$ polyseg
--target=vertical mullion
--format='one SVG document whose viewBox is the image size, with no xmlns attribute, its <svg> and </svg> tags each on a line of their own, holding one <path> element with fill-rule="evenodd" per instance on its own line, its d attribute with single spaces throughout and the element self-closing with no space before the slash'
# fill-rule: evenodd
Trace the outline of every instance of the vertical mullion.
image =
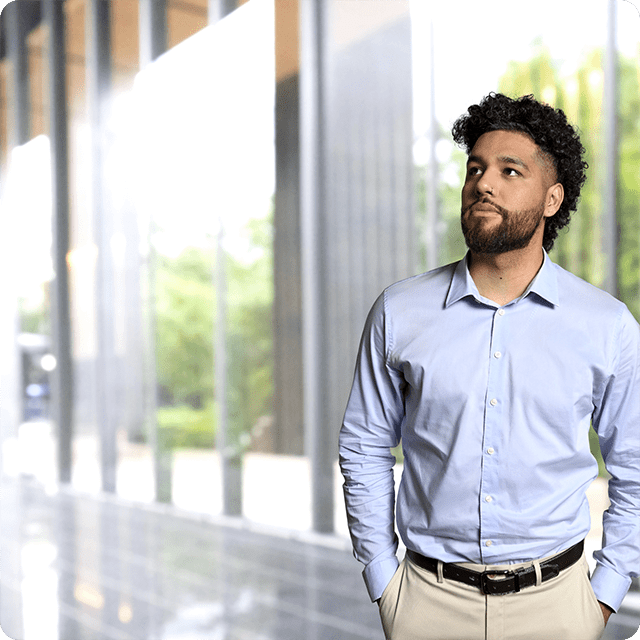
<svg viewBox="0 0 640 640">
<path fill-rule="evenodd" d="M 86 58 L 89 123 L 91 142 L 91 174 L 92 178 L 91 203 L 94 237 L 98 251 L 98 259 L 96 265 L 96 321 L 97 341 L 96 378 L 96 399 L 97 419 L 100 443 L 100 459 L 102 490 L 106 492 L 116 492 L 116 468 L 117 458 L 113 368 L 114 364 L 113 295 L 113 266 L 111 258 L 111 212 L 108 205 L 109 195 L 105 178 L 105 166 L 108 143 L 108 122 L 112 80 L 111 73 L 111 19 L 110 2 L 106 0 L 88 0 L 86 7 Z"/>
<path fill-rule="evenodd" d="M 140 49 L 140 68 L 143 69 L 167 50 L 168 35 L 168 0 L 139 0 L 139 27 Z"/>
<path fill-rule="evenodd" d="M 215 250 L 216 255 L 213 279 L 213 284 L 216 294 L 216 317 L 214 341 L 215 350 L 214 380 L 217 421 L 216 445 L 219 452 L 222 476 L 223 514 L 237 516 L 242 515 L 242 472 L 241 455 L 230 436 L 230 430 L 228 400 L 228 355 L 227 350 L 228 297 L 227 260 L 225 248 L 225 228 L 222 212 L 218 217 L 218 231 Z M 214 24 L 236 9 L 236 0 L 209 0 L 209 24 Z M 224 64 L 224 60 L 216 60 L 213 64 Z"/>
<path fill-rule="evenodd" d="M 151 239 L 155 229 L 155 222 L 153 218 L 149 221 L 148 238 L 148 254 L 143 279 L 146 279 L 147 288 L 145 322 L 145 399 L 145 419 L 147 426 L 147 436 L 153 459 L 153 472 L 156 502 L 171 502 L 171 456 L 164 443 L 158 440 L 157 405 L 156 307 L 156 275 L 157 263 L 155 250 Z M 168 36 L 168 12 L 167 0 L 139 0 L 139 38 L 140 48 L 139 59 L 140 70 L 144 69 L 167 50 Z"/>
<path fill-rule="evenodd" d="M 326 292 L 327 288 L 325 268 L 327 199 L 326 188 L 326 105 L 325 100 L 327 51 L 326 47 L 327 29 L 327 0 L 309 0 L 300 3 L 300 26 L 301 58 L 300 71 L 301 127 L 300 131 L 301 191 L 301 228 L 304 406 L 305 449 L 311 460 L 312 527 L 316 532 L 332 532 L 334 528 L 333 515 L 333 481 L 332 440 L 334 432 L 327 423 L 327 373 L 325 343 L 327 329 L 326 322 Z"/>
<path fill-rule="evenodd" d="M 430 79 L 429 98 L 430 120 L 428 133 L 429 151 L 429 159 L 426 180 L 426 212 L 425 229 L 426 271 L 432 270 L 439 266 L 439 253 L 438 230 L 439 217 L 438 206 L 438 172 L 436 148 L 438 140 L 438 124 L 436 114 L 435 79 L 435 55 L 433 18 L 431 18 L 430 27 Z"/>
<path fill-rule="evenodd" d="M 10 93 L 12 100 L 10 113 L 12 125 L 10 128 L 11 146 L 15 147 L 24 144 L 29 140 L 30 130 L 30 90 L 28 74 L 26 19 L 25 12 L 27 8 L 22 2 L 16 0 L 8 4 L 4 10 L 6 12 L 5 35 L 12 72 L 12 89 Z"/>
<path fill-rule="evenodd" d="M 52 289 L 52 345 L 57 364 L 53 374 L 54 419 L 58 430 L 58 476 L 61 483 L 69 483 L 71 479 L 73 424 L 73 372 L 70 301 L 67 259 L 69 248 L 69 217 L 68 136 L 67 113 L 65 21 L 64 3 L 57 0 L 44 0 L 45 16 L 49 29 L 48 51 L 51 159 L 52 167 L 52 188 L 53 262 L 55 277 Z"/>
<path fill-rule="evenodd" d="M 617 259 L 618 245 L 619 244 L 616 205 L 618 153 L 618 123 L 617 108 L 618 86 L 617 19 L 616 0 L 608 0 L 607 35 L 607 41 L 605 58 L 603 108 L 604 113 L 605 177 L 603 211 L 603 232 L 602 236 L 603 250 L 606 265 L 604 289 L 613 295 L 619 295 Z"/>
</svg>

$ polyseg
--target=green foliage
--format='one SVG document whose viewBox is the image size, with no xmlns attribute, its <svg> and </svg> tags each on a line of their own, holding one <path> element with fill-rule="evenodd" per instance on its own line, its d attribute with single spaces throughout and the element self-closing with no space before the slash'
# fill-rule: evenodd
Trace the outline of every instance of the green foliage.
<svg viewBox="0 0 640 640">
<path fill-rule="evenodd" d="M 161 449 L 166 450 L 180 448 L 211 448 L 215 446 L 216 426 L 216 415 L 213 403 L 209 403 L 204 409 L 196 409 L 187 405 L 181 405 L 170 407 L 162 407 L 157 410 L 158 430 L 158 442 Z"/>
<path fill-rule="evenodd" d="M 461 224 L 460 220 L 461 212 L 460 194 L 464 180 L 467 157 L 465 151 L 454 145 L 450 158 L 443 168 L 444 174 L 448 173 L 457 175 L 457 182 L 443 182 L 440 186 L 439 192 L 440 202 L 440 215 L 443 227 L 443 236 L 441 242 L 441 262 L 447 264 L 460 259 L 465 255 L 467 248 L 461 230 Z"/>
<path fill-rule="evenodd" d="M 164 256 L 159 256 L 156 280 L 157 311 L 156 322 L 157 345 L 156 350 L 158 382 L 162 389 L 162 395 L 173 404 L 189 403 L 197 408 L 213 398 L 213 336 L 214 294 L 211 272 L 212 256 L 210 251 L 189 247 L 175 259 Z"/>
<path fill-rule="evenodd" d="M 635 61 L 622 60 L 620 66 L 619 94 L 621 98 L 619 104 L 619 161 L 617 201 L 619 216 L 620 240 L 618 252 L 618 278 L 620 297 L 625 301 L 636 318 L 640 319 L 640 241 L 640 67 Z"/>
<path fill-rule="evenodd" d="M 213 446 L 215 441 L 215 415 L 212 409 L 214 393 L 214 344 L 216 300 L 213 280 L 214 250 L 188 246 L 177 258 L 159 256 L 156 281 L 157 309 L 157 361 L 162 403 L 169 406 L 159 408 L 158 418 L 163 439 L 169 448 L 182 446 Z M 270 219 L 252 220 L 248 225 L 249 239 L 247 250 L 240 258 L 227 251 L 224 259 L 227 284 L 227 329 L 226 333 L 228 430 L 226 443 L 239 453 L 247 448 L 260 417 L 271 414 L 273 387 L 273 342 L 272 319 L 273 291 L 272 260 L 272 223 Z"/>
<path fill-rule="evenodd" d="M 42 304 L 35 306 L 28 304 L 26 300 L 22 298 L 17 302 L 19 303 L 20 331 L 22 332 L 46 335 L 50 333 L 48 313 L 44 301 Z"/>
<path fill-rule="evenodd" d="M 229 364 L 228 383 L 229 428 L 232 443 L 243 449 L 260 416 L 272 414 L 273 376 L 273 335 L 272 320 L 273 288 L 272 265 L 272 224 L 270 220 L 253 220 L 251 226 L 251 245 L 259 251 L 259 258 L 248 264 L 230 258 L 227 263 L 228 291 L 228 315 L 227 356 Z"/>
<path fill-rule="evenodd" d="M 437 264 L 446 264 L 459 259 L 466 253 L 466 246 L 460 228 L 460 196 L 466 161 L 466 154 L 458 147 L 452 143 L 449 158 L 439 163 L 438 168 L 438 173 L 441 177 L 438 190 L 438 206 L 439 224 L 438 228 L 439 252 L 437 259 Z M 414 180 L 417 203 L 416 231 L 419 238 L 424 238 L 425 234 L 426 218 L 423 213 L 426 209 L 426 195 L 427 166 L 416 166 Z M 421 270 L 426 270 L 427 258 L 424 243 L 418 243 L 419 249 L 418 259 Z M 442 128 L 438 139 L 444 140 L 450 137 Z"/>
<path fill-rule="evenodd" d="M 578 70 L 568 77 L 561 77 L 558 64 L 553 60 L 548 49 L 539 40 L 533 43 L 532 58 L 527 61 L 509 62 L 497 90 L 513 97 L 530 94 L 543 101 L 563 109 L 571 122 L 577 125 L 586 151 L 585 158 L 589 165 L 586 181 L 578 206 L 568 227 L 560 231 L 551 255 L 558 263 L 596 286 L 603 286 L 607 261 L 602 246 L 604 175 L 603 155 L 602 104 L 603 90 L 602 51 L 595 50 L 586 55 Z M 618 99 L 619 147 L 617 209 L 619 236 L 617 259 L 617 277 L 620 298 L 626 303 L 636 318 L 640 318 L 640 143 L 640 67 L 636 60 L 620 58 Z M 442 179 L 439 186 L 440 244 L 439 263 L 447 263 L 460 258 L 466 250 L 459 228 L 460 198 L 466 155 L 456 147 L 447 162 L 440 164 L 440 175 L 451 175 L 456 168 L 461 178 L 458 184 Z M 416 167 L 417 227 L 420 238 L 424 236 L 424 213 L 426 205 L 425 167 Z M 422 247 L 420 258 L 423 268 L 427 261 Z M 440 137 L 446 139 L 449 133 L 441 132 Z"/>
<path fill-rule="evenodd" d="M 589 165 L 587 181 L 583 189 L 577 212 L 573 214 L 569 228 L 561 232 L 554 248 L 554 257 L 561 265 L 597 286 L 603 286 L 607 260 L 602 248 L 603 204 L 602 198 L 604 189 L 602 98 L 603 94 L 602 51 L 594 50 L 587 55 L 577 72 L 569 77 L 562 78 L 547 49 L 538 41 L 534 46 L 534 55 L 530 61 L 509 64 L 499 86 L 499 90 L 514 97 L 532 92 L 537 98 L 563 109 L 571 121 L 578 126 L 586 152 L 585 158 Z M 640 68 L 637 61 L 621 57 L 619 63 L 618 117 L 619 141 L 617 212 L 619 239 L 617 258 L 617 275 L 620 298 L 627 304 L 636 317 L 640 319 L 640 186 Z"/>
<path fill-rule="evenodd" d="M 599 442 L 598 437 L 595 431 L 590 427 L 589 435 L 589 439 L 590 449 L 598 464 L 599 472 L 599 477 L 606 477 L 610 476 L 606 470 L 602 456 Z"/>
</svg>

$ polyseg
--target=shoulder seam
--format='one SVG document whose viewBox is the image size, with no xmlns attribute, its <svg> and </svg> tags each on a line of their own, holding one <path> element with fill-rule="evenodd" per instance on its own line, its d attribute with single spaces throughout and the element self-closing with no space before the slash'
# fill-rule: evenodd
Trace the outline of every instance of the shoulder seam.
<svg viewBox="0 0 640 640">
<path fill-rule="evenodd" d="M 389 365 L 391 351 L 393 346 L 392 341 L 392 335 L 388 328 L 391 321 L 388 304 L 388 288 L 386 288 L 383 293 L 384 326 L 383 324 L 385 343 L 385 351 L 384 355 L 385 359 L 385 364 Z"/>
</svg>

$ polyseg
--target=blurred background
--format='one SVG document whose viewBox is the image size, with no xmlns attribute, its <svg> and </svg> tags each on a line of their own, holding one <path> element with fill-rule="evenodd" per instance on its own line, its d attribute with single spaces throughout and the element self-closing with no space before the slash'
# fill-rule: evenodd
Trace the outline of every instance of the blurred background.
<svg viewBox="0 0 640 640">
<path fill-rule="evenodd" d="M 0 18 L 0 341 L 0 468 L 3 479 L 27 479 L 51 495 L 61 490 L 84 496 L 110 496 L 136 506 L 169 505 L 192 515 L 228 517 L 289 531 L 309 532 L 346 540 L 347 532 L 337 462 L 337 436 L 352 377 L 355 354 L 366 314 L 379 292 L 393 281 L 463 257 L 465 249 L 459 228 L 459 198 L 466 155 L 451 142 L 452 121 L 491 90 L 535 97 L 563 109 L 580 130 L 590 168 L 579 208 L 550 255 L 561 265 L 623 300 L 640 319 L 640 12 L 628 0 L 538 0 L 535 6 L 497 0 L 491 3 L 384 0 L 18 0 L 5 5 Z"/>
</svg>

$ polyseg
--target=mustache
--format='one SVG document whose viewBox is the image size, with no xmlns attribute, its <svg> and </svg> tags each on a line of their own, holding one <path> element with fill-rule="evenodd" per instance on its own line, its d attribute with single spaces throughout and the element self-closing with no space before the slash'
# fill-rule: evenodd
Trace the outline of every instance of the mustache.
<svg viewBox="0 0 640 640">
<path fill-rule="evenodd" d="M 508 210 L 493 202 L 487 197 L 483 196 L 474 202 L 466 208 L 462 210 L 462 215 L 464 215 L 473 207 L 479 204 L 488 204 L 493 208 L 505 219 L 508 217 L 510 212 Z"/>
</svg>

